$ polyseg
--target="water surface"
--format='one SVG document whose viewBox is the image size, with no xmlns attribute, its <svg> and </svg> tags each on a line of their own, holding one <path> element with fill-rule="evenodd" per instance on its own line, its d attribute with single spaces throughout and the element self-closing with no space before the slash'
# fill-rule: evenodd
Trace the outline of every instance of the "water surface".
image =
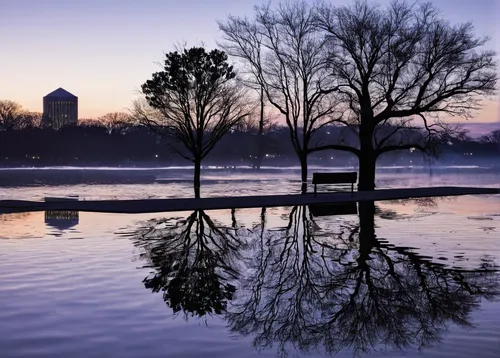
<svg viewBox="0 0 500 358">
<path fill-rule="evenodd" d="M 496 270 L 500 264 L 500 199 L 496 196 L 464 196 L 459 197 L 368 203 L 355 208 L 356 214 L 313 217 L 309 207 L 262 208 L 158 214 L 124 215 L 82 213 L 65 220 L 41 213 L 0 215 L 0 357 L 199 357 L 273 357 L 287 354 L 291 356 L 438 357 L 500 357 L 500 281 Z M 51 195 L 79 195 L 84 198 L 192 196 L 189 183 L 129 186 L 93 186 L 19 187 L 0 192 L 2 198 L 40 198 Z M 498 186 L 497 174 L 486 175 L 471 171 L 464 174 L 453 172 L 440 175 L 406 172 L 381 175 L 378 185 L 435 184 Z M 288 192 L 295 181 L 287 173 L 252 181 L 209 184 L 203 188 L 205 195 Z"/>
</svg>

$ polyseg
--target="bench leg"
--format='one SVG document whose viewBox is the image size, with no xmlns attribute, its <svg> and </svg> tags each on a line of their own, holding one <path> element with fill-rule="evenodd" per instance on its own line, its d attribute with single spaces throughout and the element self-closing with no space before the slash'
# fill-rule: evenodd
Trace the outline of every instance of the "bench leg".
<svg viewBox="0 0 500 358">
<path fill-rule="evenodd" d="M 316 197 L 317 191 L 317 186 L 315 183 L 314 188 L 314 194 Z"/>
<path fill-rule="evenodd" d="M 351 183 L 351 194 L 353 194 L 353 189 L 354 185 L 355 184 Z"/>
</svg>

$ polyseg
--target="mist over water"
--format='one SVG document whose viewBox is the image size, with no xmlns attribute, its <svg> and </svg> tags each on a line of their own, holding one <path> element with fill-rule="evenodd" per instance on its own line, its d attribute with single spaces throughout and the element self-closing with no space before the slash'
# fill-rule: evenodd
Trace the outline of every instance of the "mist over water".
<svg viewBox="0 0 500 358">
<path fill-rule="evenodd" d="M 77 195 L 86 200 L 192 197 L 192 167 L 144 168 L 112 168 L 48 167 L 46 168 L 18 168 L 0 169 L 0 199 L 41 200 L 46 196 L 54 196 Z M 224 196 L 261 195 L 300 193 L 300 167 L 262 167 L 259 172 L 245 167 L 227 168 L 217 168 L 207 167 L 202 172 L 202 196 L 209 197 Z M 384 166 L 377 168 L 377 188 L 392 188 L 442 186 L 469 186 L 500 187 L 500 167 L 471 165 L 444 166 L 435 165 L 431 166 Z M 310 177 L 314 171 L 356 171 L 355 167 L 330 167 L 310 166 Z"/>
</svg>

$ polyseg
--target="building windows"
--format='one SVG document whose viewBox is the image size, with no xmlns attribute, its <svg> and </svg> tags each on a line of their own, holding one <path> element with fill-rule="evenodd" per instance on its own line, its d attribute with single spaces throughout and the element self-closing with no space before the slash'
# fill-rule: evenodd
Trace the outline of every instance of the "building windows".
<svg viewBox="0 0 500 358">
<path fill-rule="evenodd" d="M 59 88 L 43 98 L 44 115 L 49 125 L 55 129 L 59 129 L 64 126 L 76 124 L 78 119 L 78 98 L 72 94 L 61 88 Z"/>
</svg>

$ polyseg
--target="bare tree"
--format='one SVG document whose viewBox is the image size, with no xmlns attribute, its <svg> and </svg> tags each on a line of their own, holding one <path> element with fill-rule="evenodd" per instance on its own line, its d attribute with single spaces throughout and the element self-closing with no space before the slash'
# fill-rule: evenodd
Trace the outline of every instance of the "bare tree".
<svg viewBox="0 0 500 358">
<path fill-rule="evenodd" d="M 15 129 L 34 128 L 40 127 L 42 123 L 43 114 L 40 112 L 21 111 L 17 116 Z"/>
<path fill-rule="evenodd" d="M 264 135 L 272 131 L 277 129 L 279 126 L 278 122 L 270 115 L 264 115 L 262 121 L 260 115 L 253 113 L 241 121 L 235 126 L 235 130 L 242 132 L 248 133 L 254 135 L 258 135 L 262 133 Z"/>
<path fill-rule="evenodd" d="M 9 130 L 18 130 L 22 129 L 38 127 L 41 125 L 43 114 L 39 112 L 33 112 L 24 110 L 20 104 L 16 102 L 8 100 L 0 100 L 0 129 Z"/>
<path fill-rule="evenodd" d="M 483 49 L 488 40 L 476 37 L 471 23 L 453 25 L 444 20 L 430 3 L 409 5 L 403 1 L 393 1 L 387 8 L 381 8 L 371 2 L 360 0 L 349 6 L 337 7 L 326 3 L 317 7 L 318 26 L 325 31 L 330 54 L 329 59 L 331 74 L 337 78 L 340 90 L 349 108 L 350 115 L 338 122 L 353 129 L 359 137 L 359 146 L 342 149 L 336 144 L 330 145 L 331 149 L 348 150 L 359 157 L 359 190 L 373 190 L 375 186 L 375 167 L 377 158 L 384 153 L 395 150 L 407 150 L 413 148 L 426 152 L 432 151 L 438 143 L 454 134 L 458 129 L 444 124 L 442 116 L 456 116 L 468 118 L 481 106 L 480 98 L 494 94 L 498 77 L 496 71 L 495 52 Z M 416 127 L 422 130 L 422 136 L 407 137 L 407 133 L 415 133 Z"/>
<path fill-rule="evenodd" d="M 189 156 L 174 146 L 171 147 L 180 155 L 194 164 L 194 183 L 195 197 L 200 198 L 200 184 L 201 162 L 225 134 L 252 111 L 242 86 L 234 79 L 236 75 L 232 67 L 227 62 L 227 56 L 225 52 L 216 49 L 209 52 L 199 46 L 188 49 L 167 53 L 162 71 L 154 73 L 151 80 L 146 81 L 142 86 L 142 91 L 150 109 L 138 102 L 135 104 L 134 115 L 139 121 L 160 134 L 168 133 L 174 136 L 184 147 L 189 152 Z"/>
<path fill-rule="evenodd" d="M 500 144 L 500 130 L 495 130 L 490 133 L 482 136 L 480 138 L 480 142 L 485 143 Z"/>
<path fill-rule="evenodd" d="M 0 129 L 8 130 L 15 129 L 18 117 L 18 116 L 22 111 L 21 105 L 16 102 L 8 100 L 0 100 Z"/>
<path fill-rule="evenodd" d="M 255 7 L 255 16 L 252 20 L 231 16 L 224 22 L 219 22 L 219 27 L 225 36 L 222 46 L 229 54 L 242 62 L 246 71 L 245 81 L 256 88 L 261 88 L 268 101 L 284 116 L 290 132 L 290 138 L 301 165 L 302 192 L 307 191 L 307 157 L 314 146 L 312 143 L 315 132 L 321 127 L 340 117 L 338 100 L 335 95 L 336 87 L 327 59 L 325 41 L 315 24 L 314 10 L 304 1 L 279 5 L 275 10 L 268 5 Z"/>
<path fill-rule="evenodd" d="M 94 118 L 83 118 L 78 120 L 78 126 L 83 127 L 101 127 L 102 125 L 102 124 L 101 120 Z"/>
<path fill-rule="evenodd" d="M 131 124 L 131 116 L 129 113 L 119 112 L 110 112 L 99 118 L 98 117 L 98 121 L 107 129 L 109 135 L 110 134 L 116 131 L 121 131 L 127 127 Z"/>
</svg>

